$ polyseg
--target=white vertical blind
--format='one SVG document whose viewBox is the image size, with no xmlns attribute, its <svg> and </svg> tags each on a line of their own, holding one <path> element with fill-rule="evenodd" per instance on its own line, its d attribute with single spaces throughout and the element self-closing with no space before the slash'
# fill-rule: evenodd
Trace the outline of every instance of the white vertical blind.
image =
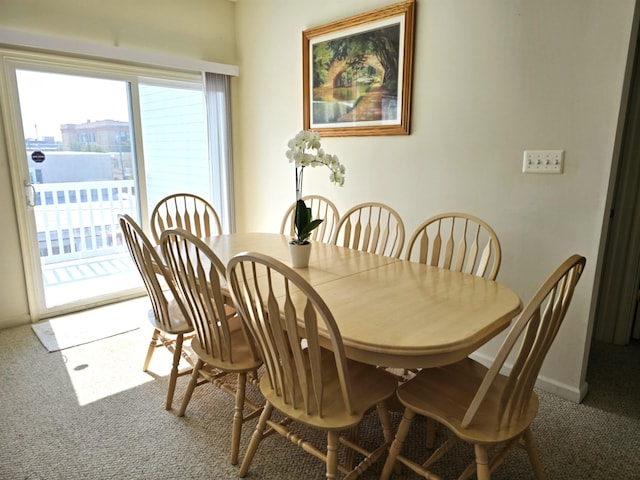
<svg viewBox="0 0 640 480">
<path fill-rule="evenodd" d="M 235 232 L 236 228 L 235 216 L 232 145 L 231 124 L 230 76 L 206 72 L 204 78 L 209 135 L 211 162 L 213 173 L 213 203 L 220 216 L 224 232 Z"/>
</svg>

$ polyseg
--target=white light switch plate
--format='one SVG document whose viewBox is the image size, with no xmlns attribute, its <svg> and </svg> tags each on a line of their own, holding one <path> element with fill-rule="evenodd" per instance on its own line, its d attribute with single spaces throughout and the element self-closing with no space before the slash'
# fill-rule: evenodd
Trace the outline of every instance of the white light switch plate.
<svg viewBox="0 0 640 480">
<path fill-rule="evenodd" d="M 563 173 L 564 154 L 564 150 L 524 150 L 523 165 L 523 173 L 534 173 L 557 174 Z"/>
</svg>

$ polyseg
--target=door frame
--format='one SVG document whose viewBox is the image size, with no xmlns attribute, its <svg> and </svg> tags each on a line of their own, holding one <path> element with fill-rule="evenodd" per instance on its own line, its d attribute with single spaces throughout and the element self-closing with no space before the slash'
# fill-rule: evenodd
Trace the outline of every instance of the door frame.
<svg viewBox="0 0 640 480">
<path fill-rule="evenodd" d="M 602 231 L 606 240 L 601 246 L 599 257 L 599 280 L 594 289 L 595 312 L 593 324 L 593 340 L 622 345 L 628 344 L 633 330 L 634 314 L 638 300 L 638 289 L 640 285 L 640 164 L 637 160 L 640 156 L 640 40 L 639 32 L 640 7 L 636 1 L 631 34 L 612 165 L 607 202 L 609 216 L 604 221 Z"/>
<path fill-rule="evenodd" d="M 21 66 L 28 69 L 36 69 L 40 68 L 44 71 L 126 81 L 130 83 L 132 109 L 130 122 L 137 128 L 140 124 L 140 113 L 137 98 L 137 84 L 139 78 L 160 78 L 181 81 L 193 81 L 200 78 L 198 74 L 145 67 L 124 65 L 101 61 L 67 57 L 59 55 L 17 51 L 9 49 L 0 49 L 0 74 L 7 83 L 7 88 L 2 89 L 0 101 L 4 106 L 1 113 L 4 126 L 12 189 L 15 207 L 30 319 L 32 323 L 51 316 L 109 303 L 113 301 L 113 295 L 97 296 L 89 302 L 75 302 L 56 307 L 46 307 L 38 247 L 35 218 L 29 213 L 25 196 L 24 182 L 30 182 L 25 147 L 25 142 L 18 96 L 18 86 L 14 70 Z M 133 146 L 138 169 L 139 203 L 141 218 L 146 219 L 148 210 L 145 203 L 146 189 L 144 182 L 144 159 L 140 135 L 134 135 Z M 140 296 L 145 290 L 141 287 L 135 290 L 125 291 L 117 298 L 124 299 Z"/>
</svg>

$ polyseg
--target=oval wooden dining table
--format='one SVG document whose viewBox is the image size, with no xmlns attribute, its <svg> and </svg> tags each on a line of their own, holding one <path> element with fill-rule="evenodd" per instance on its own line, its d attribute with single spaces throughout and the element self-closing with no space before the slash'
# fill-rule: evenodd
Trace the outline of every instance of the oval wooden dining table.
<svg viewBox="0 0 640 480">
<path fill-rule="evenodd" d="M 423 368 L 450 364 L 466 357 L 506 328 L 522 308 L 521 300 L 515 292 L 500 283 L 467 274 L 323 243 L 314 243 L 308 268 L 296 269 L 319 293 L 332 311 L 341 333 L 346 353 L 349 358 L 373 365 L 401 368 Z M 269 255 L 289 265 L 288 236 L 269 233 L 235 233 L 206 238 L 205 241 L 225 264 L 235 255 L 242 252 L 253 251 Z"/>
</svg>

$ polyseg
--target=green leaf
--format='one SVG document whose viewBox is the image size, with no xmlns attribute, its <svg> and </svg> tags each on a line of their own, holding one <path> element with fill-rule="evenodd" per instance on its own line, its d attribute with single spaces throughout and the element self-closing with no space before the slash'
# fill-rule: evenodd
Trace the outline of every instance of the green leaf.
<svg viewBox="0 0 640 480">
<path fill-rule="evenodd" d="M 319 226 L 323 221 L 323 219 L 312 220 L 312 215 L 311 208 L 308 208 L 303 200 L 298 200 L 296 205 L 295 218 L 295 227 L 296 237 L 294 240 L 295 243 L 305 243 L 310 236 L 313 230 Z"/>
</svg>

